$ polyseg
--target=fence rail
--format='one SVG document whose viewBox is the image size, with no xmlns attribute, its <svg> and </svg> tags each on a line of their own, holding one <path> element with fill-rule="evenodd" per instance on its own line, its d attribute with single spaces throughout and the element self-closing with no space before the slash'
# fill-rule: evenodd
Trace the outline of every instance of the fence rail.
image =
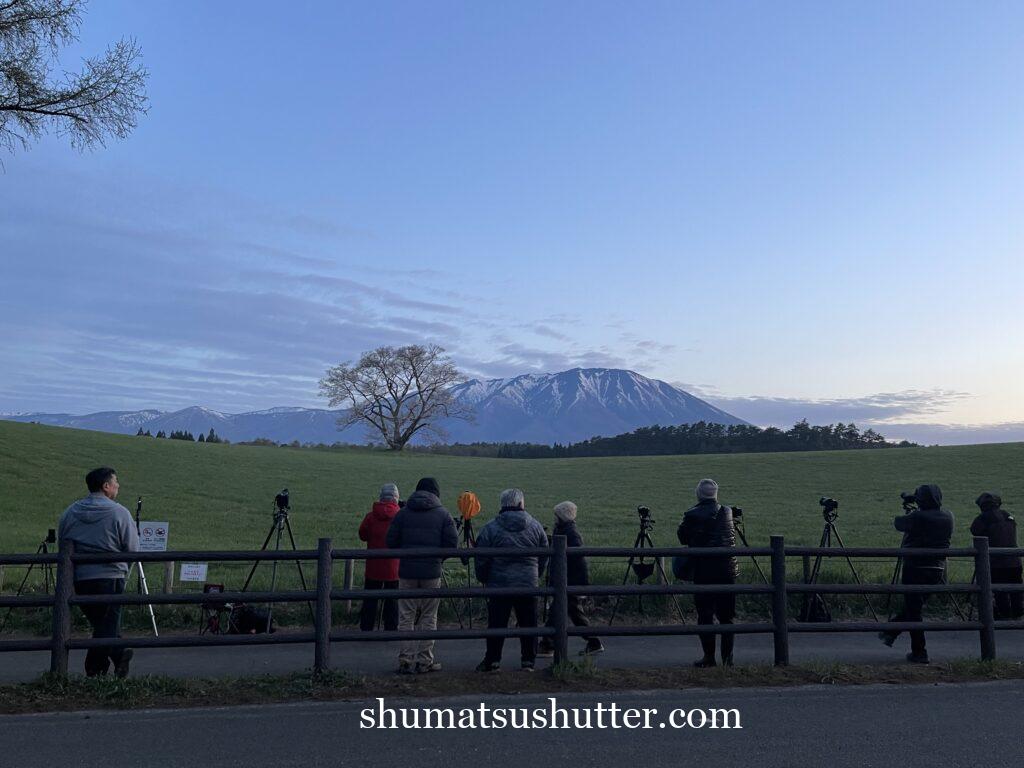
<svg viewBox="0 0 1024 768">
<path fill-rule="evenodd" d="M 105 647 L 171 648 L 180 647 L 314 644 L 314 671 L 328 670 L 333 642 L 538 637 L 553 640 L 556 663 L 568 657 L 568 637 L 603 636 L 734 634 L 772 633 L 775 664 L 789 664 L 789 633 L 905 631 L 978 631 L 981 659 L 996 658 L 995 630 L 1024 630 L 1024 621 L 994 619 L 993 594 L 1024 592 L 1024 585 L 991 583 L 990 556 L 1024 554 L 1024 549 L 989 548 L 987 538 L 975 536 L 972 548 L 939 549 L 786 547 L 782 536 L 771 536 L 771 547 L 715 548 L 657 547 L 653 548 L 589 547 L 573 548 L 572 556 L 657 558 L 684 554 L 690 557 L 770 557 L 770 579 L 764 584 L 639 584 L 568 586 L 566 537 L 554 536 L 549 548 L 516 549 L 488 548 L 422 548 L 395 550 L 333 549 L 329 538 L 321 538 L 315 550 L 281 551 L 174 551 L 131 554 L 131 560 L 144 563 L 195 560 L 210 562 L 316 561 L 315 590 L 165 594 L 75 595 L 73 577 L 75 564 L 125 562 L 125 553 L 76 553 L 71 542 L 63 542 L 58 553 L 0 555 L 0 565 L 56 564 L 54 595 L 0 597 L 0 608 L 52 607 L 52 624 L 50 638 L 0 641 L 0 652 L 50 650 L 50 672 L 67 675 L 69 650 Z M 307 602 L 315 606 L 313 631 L 252 635 L 183 635 L 137 638 L 71 638 L 71 607 L 99 604 L 120 605 L 217 605 L 240 602 L 260 603 Z M 332 629 L 331 607 L 334 601 L 395 598 L 466 598 L 505 596 L 551 597 L 552 626 L 530 628 L 460 629 L 366 632 Z M 351 561 L 402 557 L 474 558 L 529 555 L 550 560 L 550 585 L 533 587 L 449 587 L 430 589 L 383 589 L 370 592 L 348 588 Z M 702 594 L 770 595 L 770 622 L 705 625 L 679 624 L 569 627 L 567 613 L 569 596 L 638 596 Z M 791 621 L 788 616 L 789 595 L 887 595 L 912 593 L 977 594 L 978 620 L 917 622 L 865 621 L 818 623 Z M 861 583 L 852 584 L 788 583 L 787 557 L 899 557 L 933 555 L 973 558 L 976 574 L 973 583 L 924 585 Z M 337 559 L 346 563 L 346 589 L 333 587 L 333 567 Z"/>
</svg>

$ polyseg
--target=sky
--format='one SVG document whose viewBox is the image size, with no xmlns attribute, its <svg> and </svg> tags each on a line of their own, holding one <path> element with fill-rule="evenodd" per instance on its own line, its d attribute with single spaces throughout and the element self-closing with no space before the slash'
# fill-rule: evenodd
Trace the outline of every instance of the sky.
<svg viewBox="0 0 1024 768">
<path fill-rule="evenodd" d="M 492 377 L 583 367 L 623 367 L 676 384 L 755 424 L 858 422 L 893 436 L 941 443 L 1024 439 L 1024 311 L 1024 91 L 1024 6 L 1019 3 L 661 3 L 543 2 L 219 3 L 93 0 L 63 64 L 69 69 L 123 36 L 138 39 L 148 71 L 150 108 L 130 137 L 81 154 L 56 136 L 0 160 L 0 411 L 85 412 L 203 405 L 232 413 L 284 405 L 323 406 L 316 384 L 326 368 L 381 344 L 441 343 L 469 376 Z"/>
</svg>

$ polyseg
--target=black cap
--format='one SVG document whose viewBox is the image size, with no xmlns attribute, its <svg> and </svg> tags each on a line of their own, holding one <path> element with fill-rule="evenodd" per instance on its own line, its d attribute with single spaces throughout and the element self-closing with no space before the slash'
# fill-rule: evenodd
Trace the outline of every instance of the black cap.
<svg viewBox="0 0 1024 768">
<path fill-rule="evenodd" d="M 425 477 L 419 481 L 415 489 L 417 491 L 422 491 L 430 493 L 440 498 L 440 489 L 437 480 L 431 477 Z"/>
</svg>

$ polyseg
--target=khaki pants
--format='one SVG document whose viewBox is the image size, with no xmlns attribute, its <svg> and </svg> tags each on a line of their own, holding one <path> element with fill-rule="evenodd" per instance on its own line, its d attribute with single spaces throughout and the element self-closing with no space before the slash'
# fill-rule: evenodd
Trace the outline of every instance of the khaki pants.
<svg viewBox="0 0 1024 768">
<path fill-rule="evenodd" d="M 399 599 L 399 631 L 430 630 L 436 629 L 440 597 L 419 599 L 403 598 Z M 428 665 L 433 663 L 434 640 L 411 640 L 402 642 L 399 658 L 400 664 Z M 399 589 L 435 589 L 440 586 L 441 578 L 433 579 L 399 579 Z"/>
</svg>

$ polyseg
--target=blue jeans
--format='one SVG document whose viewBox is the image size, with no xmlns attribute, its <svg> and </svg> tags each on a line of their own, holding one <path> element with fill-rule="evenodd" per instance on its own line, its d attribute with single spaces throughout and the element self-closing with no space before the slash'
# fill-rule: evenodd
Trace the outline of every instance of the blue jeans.
<svg viewBox="0 0 1024 768">
<path fill-rule="evenodd" d="M 121 605 L 93 604 L 81 606 L 82 610 L 93 629 L 93 638 L 120 638 Z M 104 647 L 89 648 L 85 660 L 85 671 L 88 676 L 107 674 L 111 660 L 117 666 L 125 649 Z M 79 595 L 119 595 L 124 592 L 125 578 L 112 578 L 110 579 L 90 579 L 75 582 L 75 592 Z"/>
</svg>

